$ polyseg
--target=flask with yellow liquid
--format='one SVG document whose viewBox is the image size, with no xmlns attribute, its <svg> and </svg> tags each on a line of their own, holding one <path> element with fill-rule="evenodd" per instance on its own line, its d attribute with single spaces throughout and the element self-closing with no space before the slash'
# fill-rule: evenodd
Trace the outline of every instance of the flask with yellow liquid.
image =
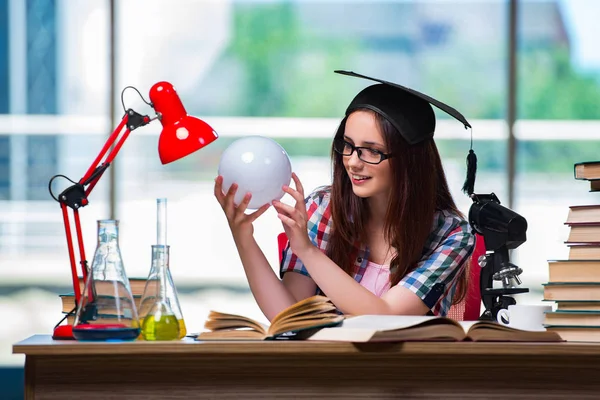
<svg viewBox="0 0 600 400">
<path fill-rule="evenodd" d="M 166 245 L 166 199 L 162 198 L 157 200 L 157 238 L 158 244 L 152 246 L 152 260 L 151 267 L 139 308 L 139 314 L 141 329 L 141 339 L 148 340 L 174 340 L 183 338 L 186 334 L 186 328 L 178 298 L 177 292 L 169 269 L 169 256 L 170 246 Z"/>
<path fill-rule="evenodd" d="M 174 340 L 179 339 L 185 336 L 185 326 L 179 310 L 179 306 L 170 275 L 168 271 L 169 246 L 161 245 L 152 245 L 152 265 L 151 272 L 147 282 L 140 306 L 141 335 L 144 340 L 154 341 L 155 340 Z"/>
</svg>

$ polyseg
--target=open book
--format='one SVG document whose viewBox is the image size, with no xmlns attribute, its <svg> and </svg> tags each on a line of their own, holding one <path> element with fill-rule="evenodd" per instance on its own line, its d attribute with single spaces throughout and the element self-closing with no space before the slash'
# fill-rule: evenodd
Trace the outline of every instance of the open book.
<svg viewBox="0 0 600 400">
<path fill-rule="evenodd" d="M 324 327 L 330 327 L 338 325 L 343 321 L 344 317 L 338 314 L 335 307 L 326 296 L 314 296 L 303 300 L 285 309 L 273 318 L 270 325 L 266 325 L 247 317 L 237 315 L 211 311 L 204 326 L 208 331 L 198 334 L 195 340 L 258 340 L 281 339 L 303 339 Z"/>
<path fill-rule="evenodd" d="M 364 316 L 347 317 L 339 327 L 325 328 L 318 331 L 309 337 L 308 340 L 323 341 L 368 342 L 438 341 L 482 341 L 557 342 L 564 340 L 555 332 L 543 331 L 529 331 L 512 328 L 490 321 L 456 321 L 447 317 L 422 316 L 362 315 Z"/>
</svg>

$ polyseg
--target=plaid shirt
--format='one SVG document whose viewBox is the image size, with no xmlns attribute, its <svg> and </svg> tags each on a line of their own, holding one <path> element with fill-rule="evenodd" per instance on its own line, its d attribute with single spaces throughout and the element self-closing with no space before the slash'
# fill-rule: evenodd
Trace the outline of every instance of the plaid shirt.
<svg viewBox="0 0 600 400">
<path fill-rule="evenodd" d="M 399 283 L 419 296 L 435 315 L 445 316 L 450 308 L 456 287 L 458 273 L 465 267 L 474 247 L 475 238 L 470 230 L 468 222 L 459 216 L 449 211 L 437 211 L 434 216 L 432 230 L 425 244 L 422 257 L 414 270 L 408 273 Z M 332 225 L 330 207 L 330 190 L 317 190 L 308 196 L 305 201 L 308 217 L 307 226 L 309 238 L 315 246 L 325 253 Z M 288 242 L 284 252 L 280 268 L 281 278 L 287 272 L 296 272 L 304 275 L 310 276 L 302 262 L 296 255 L 292 253 Z M 354 279 L 360 283 L 366 269 L 369 257 L 369 247 L 363 244 L 357 245 L 354 250 L 356 255 Z"/>
</svg>

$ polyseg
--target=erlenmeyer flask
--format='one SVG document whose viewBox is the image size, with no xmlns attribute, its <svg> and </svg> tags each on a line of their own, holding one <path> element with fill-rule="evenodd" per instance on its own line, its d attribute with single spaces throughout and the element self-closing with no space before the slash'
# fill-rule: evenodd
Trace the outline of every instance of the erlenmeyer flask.
<svg viewBox="0 0 600 400">
<path fill-rule="evenodd" d="M 78 306 L 73 327 L 73 335 L 77 340 L 90 341 L 133 340 L 137 338 L 140 332 L 139 319 L 128 279 L 125 272 L 118 241 L 118 220 L 101 220 L 97 221 L 98 240 L 92 264 L 89 269 L 80 304 Z"/>
<path fill-rule="evenodd" d="M 152 261 L 150 273 L 148 277 L 140 305 L 140 315 L 142 338 L 146 340 L 173 340 L 183 338 L 186 333 L 186 327 L 181 312 L 176 292 L 169 269 L 169 246 L 163 245 L 152 245 Z"/>
<path fill-rule="evenodd" d="M 171 276 L 169 265 L 169 247 L 167 244 L 167 198 L 157 198 L 157 245 L 152 246 L 152 258 L 150 271 L 147 280 L 144 292 L 141 300 L 139 310 L 140 324 L 142 326 L 151 309 L 155 308 L 155 303 L 159 302 L 161 296 L 177 319 L 179 330 L 179 334 L 178 338 L 183 338 L 186 334 L 186 328 L 178 298 L 177 292 Z M 147 323 L 147 331 L 155 330 L 159 328 L 152 328 L 151 318 Z M 151 333 L 146 335 L 142 332 L 142 338 L 151 337 Z M 161 340 L 159 339 L 146 339 L 149 340 Z"/>
</svg>

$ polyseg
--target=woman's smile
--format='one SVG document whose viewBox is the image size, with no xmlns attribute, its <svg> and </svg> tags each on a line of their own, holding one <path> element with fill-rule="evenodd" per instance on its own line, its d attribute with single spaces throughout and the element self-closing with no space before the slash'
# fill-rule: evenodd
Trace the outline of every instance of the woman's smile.
<svg viewBox="0 0 600 400">
<path fill-rule="evenodd" d="M 371 179 L 372 178 L 368 176 L 351 173 L 349 171 L 349 175 L 354 186 L 355 185 L 362 185 L 366 183 L 367 181 Z"/>
</svg>

